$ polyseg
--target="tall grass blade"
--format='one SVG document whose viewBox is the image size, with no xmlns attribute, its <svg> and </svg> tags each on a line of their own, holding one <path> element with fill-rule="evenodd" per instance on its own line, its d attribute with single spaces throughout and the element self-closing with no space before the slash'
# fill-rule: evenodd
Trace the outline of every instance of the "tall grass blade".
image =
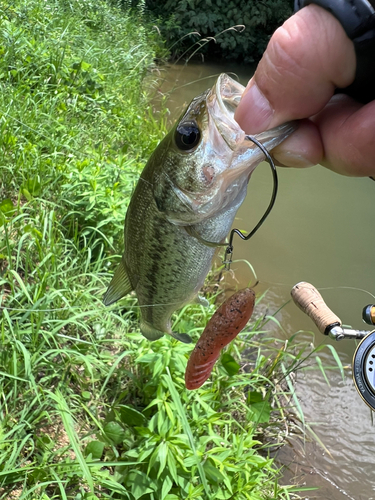
<svg viewBox="0 0 375 500">
<path fill-rule="evenodd" d="M 194 439 L 192 432 L 183 407 L 178 393 L 175 387 L 168 366 L 166 370 L 168 374 L 167 376 L 163 375 L 163 379 L 165 380 L 167 384 L 172 398 L 177 409 L 186 434 L 188 437 L 191 448 L 192 449 L 197 460 L 197 466 L 200 477 L 205 491 L 210 500 L 211 496 L 208 486 L 206 477 L 205 472 L 197 455 Z"/>
<path fill-rule="evenodd" d="M 341 360 L 334 346 L 327 344 L 327 348 L 330 350 L 332 355 L 335 360 L 338 367 L 340 371 L 343 382 L 345 379 L 344 368 L 342 364 Z"/>
<path fill-rule="evenodd" d="M 291 395 L 293 400 L 300 419 L 304 427 L 305 427 L 305 420 L 303 411 L 298 399 L 293 382 L 291 380 L 287 370 L 284 364 L 285 363 L 281 363 L 281 368 L 288 386 Z"/>
<path fill-rule="evenodd" d="M 325 380 L 325 381 L 330 388 L 330 383 L 325 371 L 323 364 L 319 356 L 315 356 L 315 359 L 318 366 Z"/>
<path fill-rule="evenodd" d="M 49 396 L 57 403 L 57 410 L 61 417 L 64 427 L 69 439 L 71 445 L 82 470 L 83 476 L 87 482 L 91 492 L 94 492 L 94 484 L 92 476 L 88 466 L 83 455 L 81 451 L 80 446 L 77 435 L 75 431 L 74 425 L 75 423 L 65 399 L 61 392 L 56 389 L 56 393 L 49 392 Z"/>
</svg>

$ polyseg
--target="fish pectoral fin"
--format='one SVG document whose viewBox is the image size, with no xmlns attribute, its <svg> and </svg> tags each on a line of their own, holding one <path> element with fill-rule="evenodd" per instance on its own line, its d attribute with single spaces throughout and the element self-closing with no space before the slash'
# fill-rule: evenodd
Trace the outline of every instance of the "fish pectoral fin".
<svg viewBox="0 0 375 500">
<path fill-rule="evenodd" d="M 193 237 L 199 241 L 202 244 L 206 246 L 214 248 L 227 245 L 227 243 L 223 242 L 215 242 L 209 241 L 203 238 L 196 230 L 194 226 L 184 226 L 184 228 L 186 232 L 189 236 Z"/>
<path fill-rule="evenodd" d="M 123 261 L 121 260 L 110 283 L 103 299 L 104 305 L 108 306 L 113 303 L 117 301 L 121 298 L 126 295 L 133 290 L 133 286 L 132 286 L 126 270 Z"/>
<path fill-rule="evenodd" d="M 188 334 L 184 333 L 171 332 L 170 335 L 175 339 L 187 344 L 192 342 L 192 340 L 190 336 Z"/>
</svg>

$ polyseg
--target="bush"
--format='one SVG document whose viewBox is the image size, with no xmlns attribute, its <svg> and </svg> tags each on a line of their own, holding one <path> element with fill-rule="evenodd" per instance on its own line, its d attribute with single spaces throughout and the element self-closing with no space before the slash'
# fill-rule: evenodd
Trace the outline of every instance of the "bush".
<svg viewBox="0 0 375 500">
<path fill-rule="evenodd" d="M 143 91 L 143 80 L 161 49 L 154 50 L 154 33 L 145 26 L 142 8 L 133 15 L 102 1 L 64 0 L 16 0 L 0 13 L 0 257 L 1 310 L 0 315 L 0 499 L 51 500 L 58 498 L 65 500 L 161 500 L 196 499 L 277 500 L 294 498 L 290 488 L 278 486 L 278 472 L 268 454 L 269 442 L 282 443 L 285 418 L 284 397 L 276 380 L 288 379 L 288 372 L 298 367 L 307 347 L 261 338 L 261 344 L 256 339 L 263 327 L 263 317 L 257 319 L 229 349 L 215 368 L 211 380 L 198 391 L 186 391 L 183 376 L 191 346 L 166 337 L 151 344 L 138 333 L 138 309 L 131 294 L 111 310 L 102 304 L 103 294 L 113 272 L 108 273 L 108 265 L 116 260 L 113 251 L 122 247 L 123 217 L 141 167 L 165 131 Z M 192 304 L 174 316 L 176 331 L 189 331 L 197 338 L 215 308 L 211 285 L 210 308 Z M 239 368 L 243 349 L 251 349 L 252 372 Z"/>
<path fill-rule="evenodd" d="M 199 53 L 215 58 L 225 58 L 234 61 L 254 62 L 259 59 L 265 49 L 271 34 L 285 19 L 291 15 L 293 3 L 291 0 L 267 0 L 263 2 L 252 0 L 245 2 L 238 0 L 232 0 L 228 2 L 224 0 L 168 0 L 164 2 L 157 0 L 146 0 L 146 5 L 153 16 L 158 17 L 161 30 L 169 46 L 173 46 L 172 51 L 177 58 L 186 52 L 187 57 L 199 48 Z M 201 35 L 200 42 L 197 35 L 185 36 L 195 30 Z M 208 37 L 214 37 L 216 41 L 204 42 Z M 242 25 L 246 28 L 232 29 L 233 27 Z"/>
<path fill-rule="evenodd" d="M 129 195 L 135 184 L 137 173 L 162 136 L 164 129 L 157 127 L 143 85 L 144 78 L 152 67 L 155 55 L 152 29 L 146 25 L 141 12 L 130 15 L 128 10 L 114 7 L 103 1 L 55 0 L 48 3 L 35 0 L 23 4 L 16 2 L 7 9 L 0 12 L 0 158 L 2 180 L 0 187 L 0 199 L 17 198 L 17 193 L 37 208 L 39 197 L 58 204 L 67 235 L 72 237 L 75 233 L 92 245 L 109 247 L 115 238 L 122 243 L 122 227 Z"/>
</svg>

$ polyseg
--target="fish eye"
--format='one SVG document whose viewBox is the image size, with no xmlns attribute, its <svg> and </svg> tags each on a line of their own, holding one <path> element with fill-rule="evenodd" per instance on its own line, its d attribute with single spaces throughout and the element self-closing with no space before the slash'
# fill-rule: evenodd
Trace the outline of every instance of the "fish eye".
<svg viewBox="0 0 375 500">
<path fill-rule="evenodd" d="M 180 124 L 177 128 L 175 132 L 175 137 L 174 135 L 176 145 L 180 150 L 185 151 L 191 150 L 197 146 L 201 138 L 201 134 L 199 129 L 196 123 L 191 122 L 189 123 Z"/>
</svg>

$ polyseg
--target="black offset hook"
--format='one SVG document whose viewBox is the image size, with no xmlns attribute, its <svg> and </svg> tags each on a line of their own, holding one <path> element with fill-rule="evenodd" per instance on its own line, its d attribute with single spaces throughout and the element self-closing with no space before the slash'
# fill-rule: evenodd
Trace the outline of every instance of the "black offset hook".
<svg viewBox="0 0 375 500">
<path fill-rule="evenodd" d="M 278 189 L 278 178 L 276 168 L 272 158 L 267 149 L 253 136 L 247 135 L 244 139 L 250 140 L 260 148 L 264 154 L 271 168 L 273 177 L 273 189 L 271 199 L 269 204 L 266 210 L 261 218 L 257 224 L 249 234 L 245 235 L 239 230 L 235 228 L 231 230 L 229 241 L 226 248 L 223 263 L 228 271 L 232 262 L 233 246 L 233 240 L 235 233 L 242 239 L 246 241 L 250 239 L 262 225 L 268 216 L 272 209 L 276 200 Z"/>
<path fill-rule="evenodd" d="M 245 235 L 238 229 L 235 228 L 231 230 L 229 242 L 221 243 L 213 242 L 206 240 L 195 230 L 193 226 L 186 226 L 185 229 L 187 233 L 195 238 L 203 244 L 210 247 L 226 246 L 226 248 L 223 263 L 228 271 L 232 262 L 233 244 L 234 235 L 237 234 L 242 239 L 246 241 L 252 237 L 260 227 L 266 219 L 273 207 L 276 199 L 278 188 L 278 180 L 276 168 L 271 156 L 265 147 L 254 137 L 246 134 L 245 139 L 250 140 L 259 147 L 264 154 L 271 168 L 273 176 L 273 190 L 270 202 L 265 212 L 257 224 L 249 234 Z"/>
</svg>

